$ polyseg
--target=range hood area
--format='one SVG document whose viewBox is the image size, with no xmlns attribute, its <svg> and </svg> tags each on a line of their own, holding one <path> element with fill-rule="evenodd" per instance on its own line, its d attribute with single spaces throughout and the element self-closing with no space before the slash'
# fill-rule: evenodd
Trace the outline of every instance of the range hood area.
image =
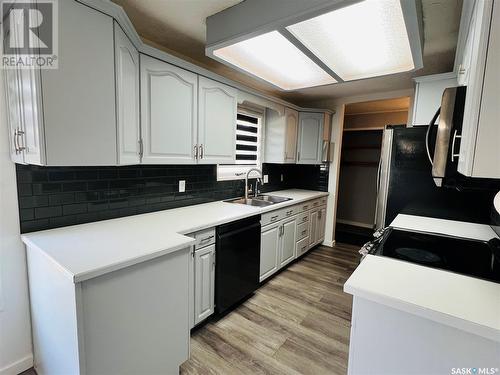
<svg viewBox="0 0 500 375">
<path fill-rule="evenodd" d="M 206 55 L 239 71 L 265 81 L 282 90 L 288 91 L 317 86 L 326 85 L 416 70 L 422 68 L 422 40 L 420 6 L 419 1 L 397 0 L 329 0 L 287 1 L 285 8 L 280 0 L 258 0 L 243 2 L 207 18 L 207 38 Z M 361 33 L 359 25 L 364 25 Z"/>
</svg>

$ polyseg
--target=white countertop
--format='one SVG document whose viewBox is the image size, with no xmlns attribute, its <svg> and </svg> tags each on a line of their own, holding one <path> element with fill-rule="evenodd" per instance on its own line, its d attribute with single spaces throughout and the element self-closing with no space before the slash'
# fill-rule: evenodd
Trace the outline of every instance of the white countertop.
<svg viewBox="0 0 500 375">
<path fill-rule="evenodd" d="M 444 324 L 500 342 L 500 284 L 462 275 L 381 256 L 368 255 L 361 263 L 344 285 L 345 292 Z M 444 234 L 465 238 L 488 240 L 497 236 L 488 225 L 483 225 L 406 215 L 398 215 L 390 226 L 402 229 Z"/>
<path fill-rule="evenodd" d="M 21 239 L 32 250 L 40 250 L 61 267 L 74 282 L 79 282 L 187 247 L 194 243 L 194 239 L 184 235 L 204 229 L 300 203 L 304 201 L 328 195 L 324 192 L 293 189 L 268 193 L 273 195 L 287 197 L 293 199 L 285 202 L 264 207 L 257 207 L 220 201 L 209 203 L 97 222 L 24 234 Z"/>
<path fill-rule="evenodd" d="M 466 238 L 487 241 L 493 238 L 497 237 L 497 235 L 489 225 L 470 223 L 465 222 L 410 215 L 403 214 L 399 214 L 389 226 L 400 229 L 414 231 L 448 235 L 462 238 Z"/>
</svg>

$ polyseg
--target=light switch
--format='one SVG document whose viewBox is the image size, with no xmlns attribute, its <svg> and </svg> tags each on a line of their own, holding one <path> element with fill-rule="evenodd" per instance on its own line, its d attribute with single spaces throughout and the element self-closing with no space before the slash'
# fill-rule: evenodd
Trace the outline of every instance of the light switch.
<svg viewBox="0 0 500 375">
<path fill-rule="evenodd" d="M 185 192 L 185 180 L 179 180 L 179 192 Z"/>
<path fill-rule="evenodd" d="M 269 182 L 269 180 L 268 175 L 264 175 L 263 178 L 263 182 L 264 184 Z"/>
</svg>

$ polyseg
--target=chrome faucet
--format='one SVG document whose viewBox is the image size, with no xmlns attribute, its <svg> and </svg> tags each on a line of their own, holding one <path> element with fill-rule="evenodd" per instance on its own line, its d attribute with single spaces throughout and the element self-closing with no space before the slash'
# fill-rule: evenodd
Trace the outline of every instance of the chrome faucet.
<svg viewBox="0 0 500 375">
<path fill-rule="evenodd" d="M 256 168 L 250 168 L 246 174 L 245 179 L 245 199 L 248 199 L 248 180 L 249 174 L 253 171 L 255 171 L 262 175 L 262 171 L 260 169 Z M 257 194 L 257 183 L 256 186 L 256 191 L 254 192 L 254 196 L 258 195 Z M 257 180 L 260 180 L 260 178 L 257 178 Z"/>
</svg>

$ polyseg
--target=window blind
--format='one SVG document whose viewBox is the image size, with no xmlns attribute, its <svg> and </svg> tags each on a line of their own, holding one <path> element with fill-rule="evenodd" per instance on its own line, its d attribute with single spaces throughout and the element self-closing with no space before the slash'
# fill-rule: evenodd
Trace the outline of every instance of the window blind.
<svg viewBox="0 0 500 375">
<path fill-rule="evenodd" d="M 260 133 L 259 118 L 246 114 L 237 113 L 236 136 L 236 164 L 249 165 L 257 165 L 259 158 L 259 143 Z"/>
</svg>

